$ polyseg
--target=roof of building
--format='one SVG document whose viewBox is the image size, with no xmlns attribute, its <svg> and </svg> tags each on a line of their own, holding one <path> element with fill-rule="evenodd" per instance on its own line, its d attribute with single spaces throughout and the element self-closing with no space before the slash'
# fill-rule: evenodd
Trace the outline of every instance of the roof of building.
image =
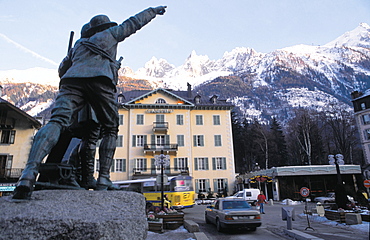
<svg viewBox="0 0 370 240">
<path fill-rule="evenodd" d="M 15 112 L 25 118 L 32 123 L 32 124 L 35 128 L 39 128 L 41 127 L 41 123 L 36 119 L 20 109 L 9 102 L 1 98 L 0 99 L 0 103 L 3 107 L 5 104 L 6 108 L 7 108 Z"/>
</svg>

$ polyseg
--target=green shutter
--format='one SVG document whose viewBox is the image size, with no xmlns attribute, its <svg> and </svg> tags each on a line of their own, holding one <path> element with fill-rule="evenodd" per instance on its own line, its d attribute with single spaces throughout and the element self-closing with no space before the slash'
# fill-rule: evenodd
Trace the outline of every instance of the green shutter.
<svg viewBox="0 0 370 240">
<path fill-rule="evenodd" d="M 147 144 L 147 135 L 144 135 L 144 145 Z"/>
<path fill-rule="evenodd" d="M 155 135 L 153 133 L 151 136 L 151 144 L 155 144 Z"/>
<path fill-rule="evenodd" d="M 147 171 L 147 159 L 146 158 L 144 159 L 144 163 L 143 166 L 144 164 L 143 171 Z"/>
<path fill-rule="evenodd" d="M 202 135 L 200 135 L 200 146 L 204 146 L 204 136 Z"/>
<path fill-rule="evenodd" d="M 214 188 L 214 193 L 218 193 L 217 179 L 215 179 L 213 180 Z"/>
<path fill-rule="evenodd" d="M 174 158 L 174 170 L 177 171 L 178 171 L 178 165 L 177 158 Z"/>
<path fill-rule="evenodd" d="M 213 170 L 216 170 L 216 158 L 213 157 L 212 160 Z"/>
<path fill-rule="evenodd" d="M 199 185 L 199 180 L 197 179 L 195 179 L 195 193 L 198 193 Z"/>
<path fill-rule="evenodd" d="M 135 147 L 136 147 L 136 135 L 133 135 L 132 138 L 132 146 Z"/>
<path fill-rule="evenodd" d="M 197 146 L 196 141 L 197 143 L 196 139 L 197 141 L 196 137 L 198 136 L 194 135 L 193 136 L 193 146 L 196 147 Z"/>
<path fill-rule="evenodd" d="M 122 159 L 122 171 L 125 172 L 126 172 L 126 159 Z"/>
<path fill-rule="evenodd" d="M 185 158 L 185 166 L 187 169 L 188 165 L 188 158 Z"/>
<path fill-rule="evenodd" d="M 206 179 L 205 182 L 205 188 L 207 189 L 205 189 L 208 193 L 208 191 L 210 188 L 210 183 L 209 179 Z"/>
<path fill-rule="evenodd" d="M 224 182 L 224 187 L 227 193 L 228 191 L 228 179 L 225 179 Z"/>
<path fill-rule="evenodd" d="M 226 160 L 226 159 L 224 156 L 222 159 L 222 169 L 225 170 L 227 169 Z"/>
<path fill-rule="evenodd" d="M 198 170 L 198 158 L 194 158 L 194 162 L 195 170 Z"/>
<path fill-rule="evenodd" d="M 165 144 L 168 145 L 170 144 L 170 135 L 165 135 Z"/>
<path fill-rule="evenodd" d="M 153 176 L 156 172 L 155 160 L 153 157 L 151 160 L 151 173 Z"/>
<path fill-rule="evenodd" d="M 208 158 L 205 158 L 205 170 L 209 170 Z"/>
</svg>

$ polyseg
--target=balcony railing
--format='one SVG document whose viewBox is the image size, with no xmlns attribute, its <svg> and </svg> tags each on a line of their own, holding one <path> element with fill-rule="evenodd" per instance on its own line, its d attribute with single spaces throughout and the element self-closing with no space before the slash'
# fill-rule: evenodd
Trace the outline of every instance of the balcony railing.
<svg viewBox="0 0 370 240">
<path fill-rule="evenodd" d="M 171 152 L 176 151 L 174 152 L 178 151 L 178 144 L 144 144 L 144 151 L 159 151 L 163 150 L 164 151 L 169 151 Z"/>
<path fill-rule="evenodd" d="M 4 179 L 11 178 L 18 178 L 20 177 L 23 170 L 24 169 L 18 168 L 13 168 L 9 169 L 1 169 L 0 172 L 0 178 L 6 178 Z"/>
<path fill-rule="evenodd" d="M 160 168 L 156 168 L 156 167 L 154 168 L 133 168 L 133 175 L 136 176 L 155 176 L 161 173 L 161 172 Z M 189 171 L 188 167 L 178 168 L 171 168 L 165 167 L 164 170 L 164 174 L 169 175 L 167 176 L 173 175 L 173 176 L 181 174 L 186 175 L 190 174 L 189 173 Z"/>
<path fill-rule="evenodd" d="M 153 131 L 156 132 L 166 132 L 168 129 L 168 122 L 153 122 Z"/>
</svg>

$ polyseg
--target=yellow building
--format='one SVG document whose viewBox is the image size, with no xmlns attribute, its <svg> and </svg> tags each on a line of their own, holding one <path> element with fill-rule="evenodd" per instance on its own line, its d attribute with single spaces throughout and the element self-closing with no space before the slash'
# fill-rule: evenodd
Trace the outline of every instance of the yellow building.
<svg viewBox="0 0 370 240">
<path fill-rule="evenodd" d="M 20 176 L 23 169 L 27 161 L 33 137 L 35 133 L 42 125 L 37 120 L 21 110 L 10 103 L 0 98 L 0 196 L 4 193 L 10 193 L 13 191 L 15 184 Z"/>
<path fill-rule="evenodd" d="M 193 96 L 189 84 L 187 91 L 174 91 L 160 88 L 155 90 L 137 90 L 122 93 L 118 96 L 120 124 L 114 163 L 112 167 L 111 177 L 112 181 L 128 180 L 155 177 L 160 173 L 160 168 L 155 166 L 154 156 L 162 153 L 170 156 L 170 165 L 164 169 L 166 176 L 188 175 L 193 177 L 194 189 L 197 193 L 201 192 L 205 193 L 210 190 L 216 193 L 225 190 L 230 194 L 233 189 L 235 177 L 231 119 L 232 104 L 213 96 L 208 98 L 199 95 Z"/>
</svg>

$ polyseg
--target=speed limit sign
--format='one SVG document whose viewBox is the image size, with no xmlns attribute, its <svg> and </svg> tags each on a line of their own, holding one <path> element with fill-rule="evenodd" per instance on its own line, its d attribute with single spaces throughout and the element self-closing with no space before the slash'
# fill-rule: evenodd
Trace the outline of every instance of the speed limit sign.
<svg viewBox="0 0 370 240">
<path fill-rule="evenodd" d="M 310 193 L 309 189 L 305 187 L 303 187 L 300 189 L 300 193 L 302 197 L 308 197 Z"/>
</svg>

